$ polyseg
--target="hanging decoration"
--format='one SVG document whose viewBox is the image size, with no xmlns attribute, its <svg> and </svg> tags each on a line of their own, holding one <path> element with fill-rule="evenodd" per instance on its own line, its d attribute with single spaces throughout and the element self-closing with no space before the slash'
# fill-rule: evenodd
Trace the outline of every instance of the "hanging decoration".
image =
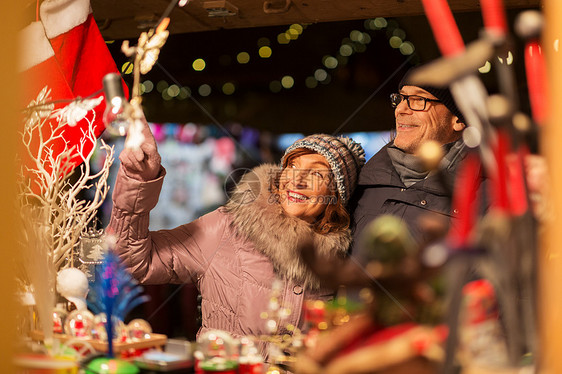
<svg viewBox="0 0 562 374">
<path fill-rule="evenodd" d="M 118 71 L 114 61 L 101 35 L 93 17 L 89 0 L 45 0 L 40 5 L 37 19 L 22 30 L 19 36 L 23 47 L 19 67 L 24 83 L 24 104 L 33 101 L 46 86 L 50 92 L 49 100 L 42 103 L 45 108 L 36 108 L 37 102 L 30 106 L 23 115 L 29 116 L 34 112 L 57 110 L 60 118 L 53 117 L 34 129 L 35 133 L 27 147 L 33 153 L 38 154 L 42 139 L 50 139 L 53 160 L 45 160 L 43 166 L 47 172 L 58 166 L 52 164 L 57 157 L 73 147 L 77 149 L 69 156 L 67 168 L 60 172 L 67 173 L 82 162 L 95 145 L 90 142 L 82 143 L 83 134 L 89 132 L 90 124 L 95 138 L 103 132 L 102 114 L 105 108 L 101 97 L 102 78 L 105 74 Z M 22 162 L 27 166 L 33 168 L 35 163 L 27 157 L 23 157 Z"/>
</svg>

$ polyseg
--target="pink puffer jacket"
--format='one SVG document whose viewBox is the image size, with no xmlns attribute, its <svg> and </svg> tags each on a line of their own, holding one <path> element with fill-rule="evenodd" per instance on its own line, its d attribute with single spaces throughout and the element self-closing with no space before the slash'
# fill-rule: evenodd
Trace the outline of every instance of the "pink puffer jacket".
<svg viewBox="0 0 562 374">
<path fill-rule="evenodd" d="M 273 176 L 278 175 L 279 165 L 263 165 L 248 173 L 237 187 L 230 201 L 224 206 L 194 221 L 171 230 L 149 231 L 149 212 L 157 203 L 165 172 L 158 179 L 148 182 L 140 182 L 128 177 L 123 170 L 119 171 L 113 194 L 114 205 L 108 232 L 117 235 L 116 251 L 124 264 L 141 283 L 150 284 L 177 283 L 194 283 L 202 294 L 202 328 L 199 333 L 211 329 L 225 330 L 237 337 L 244 335 L 260 336 L 267 333 L 264 319 L 260 318 L 260 314 L 268 309 L 274 279 L 280 279 L 283 283 L 279 302 L 291 312 L 285 319 L 279 322 L 279 334 L 291 333 L 285 328 L 290 324 L 304 330 L 302 307 L 305 300 L 329 298 L 333 291 L 320 288 L 317 280 L 302 263 L 297 252 L 298 241 L 312 238 L 320 255 L 343 255 L 349 246 L 350 236 L 348 232 L 323 235 L 314 232 L 309 224 L 297 218 L 287 216 L 270 191 Z M 264 344 L 262 353 L 266 355 Z"/>
</svg>

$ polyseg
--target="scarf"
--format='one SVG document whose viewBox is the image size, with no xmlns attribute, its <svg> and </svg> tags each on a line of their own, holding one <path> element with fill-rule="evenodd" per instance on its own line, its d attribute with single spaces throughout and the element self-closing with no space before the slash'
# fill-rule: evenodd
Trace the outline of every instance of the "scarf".
<svg viewBox="0 0 562 374">
<path fill-rule="evenodd" d="M 400 177 L 403 184 L 408 187 L 426 178 L 430 173 L 430 171 L 426 169 L 419 158 L 415 155 L 407 153 L 392 144 L 387 149 L 388 154 L 395 169 Z M 440 166 L 441 170 L 447 170 L 456 164 L 456 160 L 463 155 L 463 152 L 465 145 L 461 138 L 457 141 L 443 145 L 445 155 L 441 161 Z"/>
</svg>

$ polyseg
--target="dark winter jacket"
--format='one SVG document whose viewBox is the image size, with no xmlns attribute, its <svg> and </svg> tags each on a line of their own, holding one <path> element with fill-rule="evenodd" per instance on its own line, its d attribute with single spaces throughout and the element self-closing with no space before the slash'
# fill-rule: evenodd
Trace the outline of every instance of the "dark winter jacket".
<svg viewBox="0 0 562 374">
<path fill-rule="evenodd" d="M 464 157 L 460 157 L 445 170 L 440 173 L 430 173 L 428 177 L 408 187 L 404 185 L 394 167 L 386 149 L 392 144 L 387 144 L 367 162 L 361 171 L 356 191 L 352 203 L 352 207 L 354 226 L 352 254 L 361 256 L 362 249 L 360 238 L 364 229 L 373 220 L 382 214 L 389 214 L 399 217 L 407 224 L 414 239 L 419 243 L 425 240 L 424 232 L 419 227 L 418 220 L 422 214 L 433 213 L 444 217 L 449 220 L 459 213 L 452 210 L 452 193 L 454 185 L 454 179 L 460 162 Z"/>
</svg>

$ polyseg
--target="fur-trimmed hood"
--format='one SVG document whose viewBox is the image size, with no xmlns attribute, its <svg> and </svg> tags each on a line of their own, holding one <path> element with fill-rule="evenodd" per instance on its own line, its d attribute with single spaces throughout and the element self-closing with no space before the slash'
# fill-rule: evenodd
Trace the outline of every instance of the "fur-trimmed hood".
<svg viewBox="0 0 562 374">
<path fill-rule="evenodd" d="M 346 253 L 351 242 L 350 230 L 325 234 L 318 233 L 313 230 L 312 225 L 301 219 L 287 215 L 279 203 L 279 197 L 274 187 L 280 175 L 281 169 L 279 165 L 271 164 L 264 164 L 253 169 L 245 175 L 235 189 L 225 208 L 233 217 L 232 224 L 238 234 L 245 237 L 254 244 L 256 249 L 271 259 L 275 270 L 280 276 L 303 282 L 303 286 L 315 289 L 319 288 L 319 282 L 302 261 L 298 252 L 298 244 L 306 240 L 312 240 L 319 256 L 342 256 Z"/>
</svg>

